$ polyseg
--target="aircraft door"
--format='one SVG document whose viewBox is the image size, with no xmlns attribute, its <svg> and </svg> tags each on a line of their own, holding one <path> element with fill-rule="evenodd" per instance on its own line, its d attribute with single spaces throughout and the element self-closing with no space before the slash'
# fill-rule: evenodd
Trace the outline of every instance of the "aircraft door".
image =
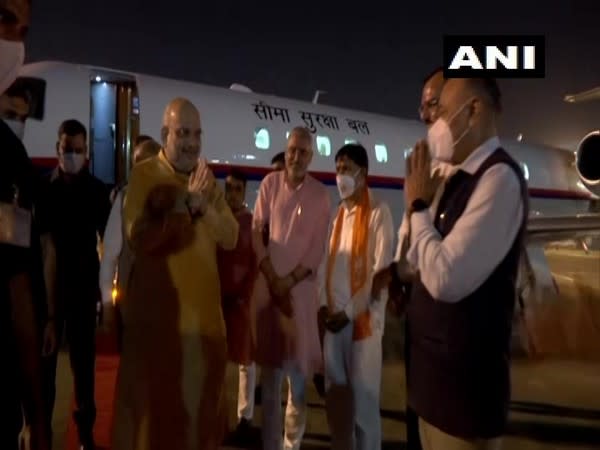
<svg viewBox="0 0 600 450">
<path fill-rule="evenodd" d="M 90 168 L 92 173 L 106 184 L 111 186 L 119 184 L 127 180 L 130 172 L 130 164 L 134 142 L 139 133 L 139 102 L 135 80 L 124 79 L 120 76 L 101 75 L 95 76 L 91 83 L 90 134 Z"/>
<path fill-rule="evenodd" d="M 121 183 L 129 178 L 131 168 L 133 148 L 135 139 L 139 134 L 139 100 L 135 83 L 122 84 L 117 87 L 117 115 L 116 138 L 115 146 L 116 150 L 115 158 L 116 160 L 115 175 L 117 183 Z"/>
</svg>

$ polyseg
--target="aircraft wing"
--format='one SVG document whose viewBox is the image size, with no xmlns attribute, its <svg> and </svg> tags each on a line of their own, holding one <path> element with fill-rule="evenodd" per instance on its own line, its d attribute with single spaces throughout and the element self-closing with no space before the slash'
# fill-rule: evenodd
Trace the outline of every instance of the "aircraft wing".
<svg viewBox="0 0 600 450">
<path fill-rule="evenodd" d="M 600 214 L 596 213 L 564 216 L 531 216 L 528 221 L 526 249 L 521 256 L 518 286 L 520 297 L 523 302 L 522 307 L 526 304 L 540 304 L 559 300 L 563 291 L 565 278 L 560 278 L 560 273 L 565 267 L 564 263 L 558 271 L 556 266 L 551 266 L 546 253 L 547 244 L 560 243 L 567 241 L 579 241 L 586 254 L 588 250 L 587 238 L 597 239 L 600 235 Z"/>
<path fill-rule="evenodd" d="M 600 237 L 600 214 L 594 213 L 584 214 L 562 216 L 534 216 L 529 218 L 527 226 L 527 238 L 528 244 L 535 243 L 543 243 L 574 239 L 582 239 L 588 237 Z"/>
<path fill-rule="evenodd" d="M 599 86 L 592 89 L 579 93 L 566 95 L 564 98 L 564 101 L 570 103 L 578 103 L 595 100 L 600 100 L 600 86 Z"/>
</svg>

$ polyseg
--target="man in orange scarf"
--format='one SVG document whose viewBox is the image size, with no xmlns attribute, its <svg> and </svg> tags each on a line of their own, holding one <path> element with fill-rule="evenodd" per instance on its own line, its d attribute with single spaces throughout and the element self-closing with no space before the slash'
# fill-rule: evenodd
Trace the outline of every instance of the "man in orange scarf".
<svg viewBox="0 0 600 450">
<path fill-rule="evenodd" d="M 332 449 L 377 450 L 381 448 L 381 425 L 379 411 L 379 399 L 382 363 L 382 337 L 384 328 L 387 293 L 382 289 L 379 298 L 371 298 L 371 287 L 373 275 L 392 262 L 393 222 L 389 206 L 377 198 L 367 187 L 368 157 L 365 148 L 356 144 L 349 144 L 342 147 L 335 156 L 338 188 L 342 200 L 332 226 L 327 255 L 320 269 L 320 300 L 319 321 L 323 338 L 325 374 L 327 395 L 326 400 L 327 415 L 332 437 Z"/>
</svg>

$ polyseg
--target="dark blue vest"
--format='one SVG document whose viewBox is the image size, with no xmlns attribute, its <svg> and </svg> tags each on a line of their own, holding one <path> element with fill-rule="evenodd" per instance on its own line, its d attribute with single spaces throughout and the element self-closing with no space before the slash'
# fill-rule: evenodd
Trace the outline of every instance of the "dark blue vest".
<svg viewBox="0 0 600 450">
<path fill-rule="evenodd" d="M 473 175 L 460 171 L 449 179 L 439 203 L 434 224 L 442 238 L 448 235 L 463 212 L 478 182 L 485 171 L 496 164 L 506 164 L 512 168 L 520 180 L 524 214 L 519 233 L 513 242 L 505 242 L 510 249 L 505 258 L 488 278 L 475 292 L 454 304 L 434 300 L 420 280 L 415 282 L 407 309 L 410 360 L 408 393 L 410 405 L 424 420 L 451 435 L 467 438 L 492 438 L 503 434 L 506 426 L 510 399 L 510 341 L 515 300 L 517 271 L 528 217 L 528 191 L 520 166 L 502 149 L 498 149 L 487 158 Z M 476 247 L 467 251 L 478 252 Z"/>
</svg>

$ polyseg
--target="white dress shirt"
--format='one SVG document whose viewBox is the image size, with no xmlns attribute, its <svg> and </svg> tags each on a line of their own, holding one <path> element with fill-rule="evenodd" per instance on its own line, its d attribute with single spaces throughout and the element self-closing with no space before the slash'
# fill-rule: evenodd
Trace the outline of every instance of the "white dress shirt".
<svg viewBox="0 0 600 450">
<path fill-rule="evenodd" d="M 411 233 L 411 245 L 407 254 L 407 260 L 411 265 L 419 270 L 421 281 L 434 299 L 451 303 L 455 303 L 465 298 L 482 285 L 506 256 L 521 226 L 523 213 L 523 207 L 519 180 L 512 168 L 505 164 L 497 164 L 490 168 L 482 175 L 467 204 L 464 212 L 456 222 L 451 232 L 443 240 L 433 224 L 434 209 L 413 213 L 410 221 Z M 498 137 L 493 137 L 476 149 L 458 168 L 470 174 L 474 174 L 485 160 L 501 145 Z"/>
<path fill-rule="evenodd" d="M 369 307 L 376 322 L 383 328 L 387 295 L 381 295 L 380 299 L 371 301 L 371 293 L 372 279 L 375 273 L 388 266 L 392 261 L 392 249 L 394 229 L 392 215 L 387 204 L 379 200 L 369 191 L 371 206 L 371 212 L 369 221 L 368 264 L 369 269 L 367 282 L 363 288 L 351 297 L 350 270 L 353 228 L 357 207 L 348 209 L 344 202 L 342 207 L 346 208 L 344 215 L 339 245 L 332 273 L 331 288 L 335 312 L 343 310 L 351 321 L 359 313 Z M 320 305 L 328 306 L 326 286 L 327 257 L 329 253 L 329 248 L 332 243 L 332 233 L 335 228 L 336 218 L 331 227 L 329 242 L 326 249 L 326 256 L 322 260 L 319 270 Z"/>
<path fill-rule="evenodd" d="M 103 304 L 112 303 L 112 295 L 113 283 L 115 276 L 123 243 L 122 228 L 122 216 L 123 190 L 120 190 L 115 198 L 107 223 L 104 236 L 103 247 L 103 254 L 100 266 L 99 281 Z"/>
</svg>

